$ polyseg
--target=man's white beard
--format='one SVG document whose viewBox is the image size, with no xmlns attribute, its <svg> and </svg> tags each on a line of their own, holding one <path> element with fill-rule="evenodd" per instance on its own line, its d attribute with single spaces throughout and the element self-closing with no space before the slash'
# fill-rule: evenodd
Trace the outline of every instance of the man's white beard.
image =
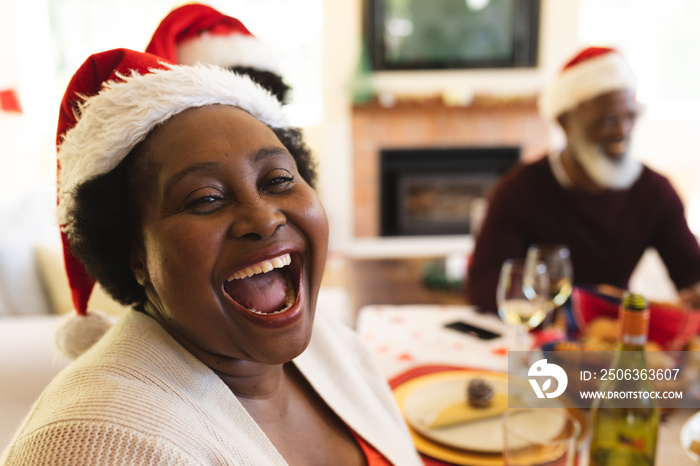
<svg viewBox="0 0 700 466">
<path fill-rule="evenodd" d="M 582 128 L 575 123 L 572 141 L 568 141 L 572 148 L 571 153 L 589 177 L 599 186 L 610 189 L 625 189 L 630 187 L 638 178 L 642 170 L 642 164 L 632 158 L 628 147 L 623 157 L 618 160 L 613 160 L 606 156 L 599 145 L 590 142 L 585 135 Z"/>
</svg>

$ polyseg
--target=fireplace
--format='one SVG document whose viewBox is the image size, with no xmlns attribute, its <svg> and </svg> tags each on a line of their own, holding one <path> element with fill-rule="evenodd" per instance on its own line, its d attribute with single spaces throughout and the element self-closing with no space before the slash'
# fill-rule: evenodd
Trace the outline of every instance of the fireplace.
<svg viewBox="0 0 700 466">
<path fill-rule="evenodd" d="M 381 189 L 380 170 L 380 152 L 384 149 L 451 148 L 492 148 L 516 146 L 520 148 L 520 161 L 527 162 L 535 160 L 545 154 L 549 146 L 549 127 L 539 114 L 535 97 L 520 99 L 497 98 L 477 95 L 472 103 L 466 106 L 450 106 L 442 104 L 440 100 L 430 101 L 398 100 L 394 107 L 384 107 L 376 103 L 354 106 L 352 114 L 353 144 L 352 152 L 353 236 L 357 238 L 375 238 L 382 235 L 382 223 L 396 222 L 396 207 L 385 209 L 388 215 L 380 212 Z M 397 235 L 398 227 L 384 227 L 385 234 Z"/>
<path fill-rule="evenodd" d="M 498 147 L 432 148 L 388 150 L 380 150 L 380 235 L 388 236 L 471 234 L 483 213 L 487 192 L 500 175 L 520 160 L 520 147 L 505 146 Z"/>
</svg>

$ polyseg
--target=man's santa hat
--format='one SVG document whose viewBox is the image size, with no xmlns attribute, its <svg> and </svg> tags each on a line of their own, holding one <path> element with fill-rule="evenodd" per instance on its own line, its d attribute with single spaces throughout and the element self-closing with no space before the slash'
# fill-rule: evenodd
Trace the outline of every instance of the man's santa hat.
<svg viewBox="0 0 700 466">
<path fill-rule="evenodd" d="M 539 106 L 541 114 L 548 120 L 555 121 L 562 114 L 575 108 L 580 104 L 606 93 L 621 90 L 636 90 L 636 80 L 627 62 L 617 50 L 607 47 L 588 47 L 581 51 L 565 64 L 562 70 L 549 87 L 544 90 L 539 99 Z"/>
<path fill-rule="evenodd" d="M 111 323 L 102 313 L 88 311 L 87 306 L 94 284 L 82 263 L 71 254 L 70 242 L 76 190 L 82 183 L 111 171 L 158 125 L 186 109 L 216 104 L 230 105 L 243 109 L 270 127 L 281 128 L 289 126 L 281 105 L 275 97 L 248 78 L 211 65 L 181 66 L 171 64 L 157 56 L 125 49 L 115 49 L 90 56 L 77 71 L 69 83 L 61 103 L 57 133 L 58 181 L 58 201 L 57 214 L 63 242 L 65 265 L 76 315 L 64 322 L 57 334 L 57 345 L 62 352 L 72 358 L 76 357 L 98 340 Z"/>
<path fill-rule="evenodd" d="M 211 7 L 200 4 L 187 4 L 172 11 L 161 21 L 145 51 L 164 58 L 174 63 L 189 65 L 200 63 L 228 67 L 241 66 L 280 74 L 279 66 L 280 58 L 270 47 L 259 40 L 237 19 L 223 14 Z"/>
</svg>

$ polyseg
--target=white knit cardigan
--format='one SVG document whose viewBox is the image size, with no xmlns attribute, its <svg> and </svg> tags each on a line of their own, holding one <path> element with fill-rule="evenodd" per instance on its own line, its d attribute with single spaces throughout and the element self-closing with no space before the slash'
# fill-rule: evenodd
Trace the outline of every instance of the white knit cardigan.
<svg viewBox="0 0 700 466">
<path fill-rule="evenodd" d="M 89 351 L 62 371 L 45 390 L 0 459 L 0 465 L 239 465 L 285 465 L 285 461 L 226 385 L 206 366 L 182 347 L 152 318 L 131 310 Z M 376 448 L 396 466 L 422 465 L 388 386 L 365 347 L 355 333 L 344 325 L 317 312 L 311 343 L 305 352 L 293 362 L 321 397 L 347 425 Z"/>
</svg>

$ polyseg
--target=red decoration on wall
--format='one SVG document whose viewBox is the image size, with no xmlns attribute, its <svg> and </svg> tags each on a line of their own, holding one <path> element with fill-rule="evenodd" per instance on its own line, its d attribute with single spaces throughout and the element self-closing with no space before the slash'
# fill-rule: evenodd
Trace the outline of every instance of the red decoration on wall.
<svg viewBox="0 0 700 466">
<path fill-rule="evenodd" d="M 0 90 L 0 110 L 7 112 L 14 112 L 21 113 L 22 111 L 19 100 L 17 94 L 15 90 L 10 89 L 8 90 Z"/>
</svg>

